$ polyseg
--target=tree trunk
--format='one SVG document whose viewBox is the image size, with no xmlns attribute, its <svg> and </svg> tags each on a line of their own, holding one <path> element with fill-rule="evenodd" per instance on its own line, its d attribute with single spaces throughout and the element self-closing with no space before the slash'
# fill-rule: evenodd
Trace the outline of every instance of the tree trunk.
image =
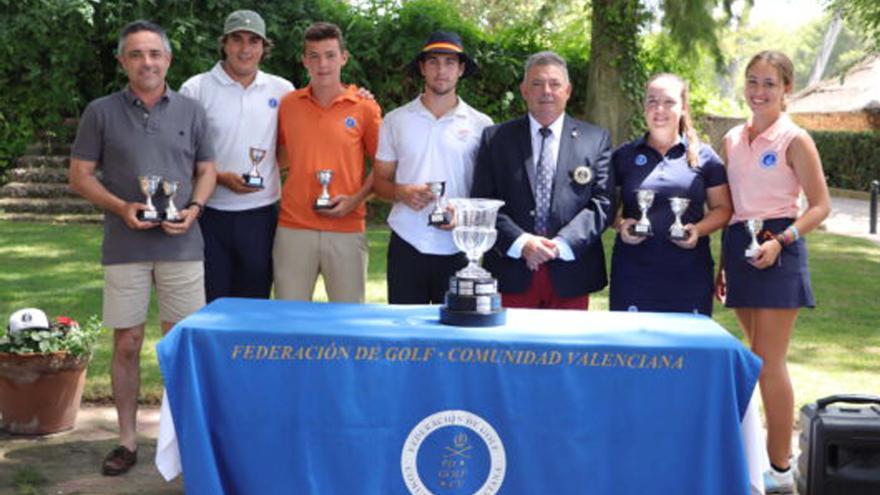
<svg viewBox="0 0 880 495">
<path fill-rule="evenodd" d="M 634 41 L 638 36 L 639 26 L 633 13 L 639 6 L 638 0 L 592 0 L 591 50 L 588 77 L 586 88 L 586 116 L 592 122 L 609 130 L 615 146 L 631 137 L 631 120 L 637 109 L 623 87 L 628 78 L 625 69 L 625 63 L 636 63 L 637 51 L 631 50 L 637 43 L 627 43 L 623 40 L 627 37 Z M 640 81 L 629 81 L 640 85 Z M 626 27 L 632 28 L 627 32 Z"/>
</svg>

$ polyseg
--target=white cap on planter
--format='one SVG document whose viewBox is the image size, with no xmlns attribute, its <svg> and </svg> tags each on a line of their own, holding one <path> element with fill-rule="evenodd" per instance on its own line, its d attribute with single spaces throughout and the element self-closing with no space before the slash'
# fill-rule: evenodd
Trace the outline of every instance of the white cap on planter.
<svg viewBox="0 0 880 495">
<path fill-rule="evenodd" d="M 49 329 L 49 322 L 47 316 L 42 310 L 34 308 L 25 308 L 14 312 L 9 318 L 8 331 L 10 335 L 28 329 Z"/>
</svg>

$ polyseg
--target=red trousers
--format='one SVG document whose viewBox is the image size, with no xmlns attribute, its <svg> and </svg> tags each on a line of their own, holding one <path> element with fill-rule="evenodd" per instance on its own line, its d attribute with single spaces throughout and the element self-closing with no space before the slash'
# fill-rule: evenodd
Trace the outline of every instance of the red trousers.
<svg viewBox="0 0 880 495">
<path fill-rule="evenodd" d="M 543 263 L 537 271 L 533 272 L 531 284 L 525 292 L 519 293 L 502 293 L 502 306 L 510 308 L 564 309 L 576 309 L 587 310 L 589 305 L 589 296 L 561 297 L 554 290 L 548 267 Z"/>
</svg>

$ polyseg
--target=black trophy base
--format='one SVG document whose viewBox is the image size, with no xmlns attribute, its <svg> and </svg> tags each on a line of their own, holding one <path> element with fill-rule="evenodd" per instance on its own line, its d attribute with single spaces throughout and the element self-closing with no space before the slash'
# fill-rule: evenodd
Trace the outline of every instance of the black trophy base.
<svg viewBox="0 0 880 495">
<path fill-rule="evenodd" d="M 450 289 L 445 296 L 445 304 L 440 310 L 440 319 L 441 323 L 454 326 L 486 327 L 503 325 L 506 321 L 506 311 L 501 304 L 501 297 L 497 290 L 497 280 L 492 278 L 478 279 L 469 279 L 452 276 L 450 280 Z"/>
<path fill-rule="evenodd" d="M 637 225 L 633 225 L 629 231 L 630 235 L 634 237 L 647 238 L 653 236 L 653 230 L 649 227 L 641 227 Z"/>
<path fill-rule="evenodd" d="M 334 204 L 330 201 L 328 200 L 324 201 L 320 200 L 316 200 L 314 204 L 313 203 L 313 208 L 316 210 L 328 210 L 333 208 Z"/>
<path fill-rule="evenodd" d="M 241 174 L 246 186 L 257 189 L 264 189 L 264 181 L 263 177 L 259 176 L 254 176 L 247 174 Z"/>
<path fill-rule="evenodd" d="M 435 227 L 442 227 L 447 226 L 451 223 L 452 217 L 451 212 L 447 211 L 443 211 L 441 212 L 432 212 L 429 217 L 428 225 Z"/>
<path fill-rule="evenodd" d="M 669 233 L 669 239 L 676 241 L 683 241 L 688 239 L 689 237 L 687 230 L 683 229 L 671 229 Z"/>
<path fill-rule="evenodd" d="M 506 322 L 506 308 L 501 308 L 497 311 L 489 313 L 482 313 L 459 311 L 453 311 L 444 306 L 440 308 L 440 322 L 445 325 L 467 327 L 491 327 L 504 325 Z"/>
<path fill-rule="evenodd" d="M 143 210 L 139 210 L 136 215 L 136 217 L 139 221 L 144 222 L 160 223 L 164 220 L 162 212 L 157 211 Z"/>
</svg>

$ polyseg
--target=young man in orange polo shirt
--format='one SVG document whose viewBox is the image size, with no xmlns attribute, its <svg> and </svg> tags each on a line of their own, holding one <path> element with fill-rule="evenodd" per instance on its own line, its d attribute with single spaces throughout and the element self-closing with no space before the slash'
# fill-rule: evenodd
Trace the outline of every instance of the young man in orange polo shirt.
<svg viewBox="0 0 880 495">
<path fill-rule="evenodd" d="M 282 190 L 281 207 L 273 250 L 275 290 L 277 299 L 311 300 L 318 274 L 323 276 L 329 300 L 341 302 L 364 302 L 368 248 L 365 233 L 365 201 L 372 187 L 372 174 L 366 175 L 365 158 L 375 156 L 381 119 L 381 110 L 375 101 L 363 98 L 355 86 L 341 83 L 341 70 L 348 59 L 341 30 L 334 24 L 319 22 L 306 29 L 302 61 L 310 76 L 310 85 L 286 95 L 279 107 L 278 150 L 280 166 L 289 170 Z M 318 178 L 319 172 L 328 170 L 333 173 L 327 188 L 330 198 L 327 204 L 316 204 L 324 188 Z"/>
</svg>

